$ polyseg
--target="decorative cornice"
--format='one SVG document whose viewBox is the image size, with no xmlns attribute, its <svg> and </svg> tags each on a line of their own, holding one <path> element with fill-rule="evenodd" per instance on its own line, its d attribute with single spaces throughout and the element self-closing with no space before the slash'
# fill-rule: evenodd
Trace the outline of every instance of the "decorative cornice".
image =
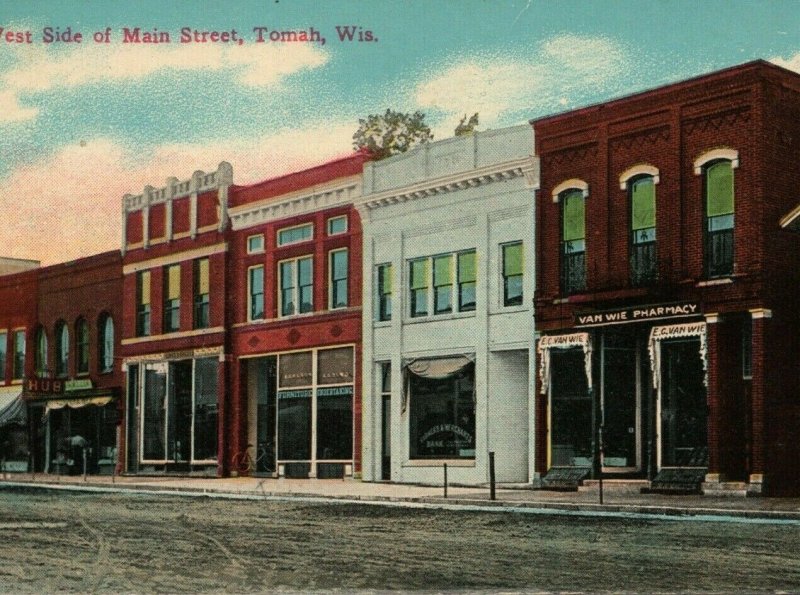
<svg viewBox="0 0 800 595">
<path fill-rule="evenodd" d="M 167 178 L 166 186 L 157 189 L 150 186 L 145 187 L 142 194 L 136 195 L 126 194 L 123 198 L 123 212 L 129 212 L 139 210 L 148 205 L 161 203 L 198 193 L 214 190 L 232 185 L 233 181 L 232 165 L 224 161 L 219 164 L 217 171 L 207 173 L 200 170 L 195 171 L 190 179 L 181 181 L 174 177 Z"/>
<path fill-rule="evenodd" d="M 524 176 L 528 179 L 539 169 L 531 163 L 531 157 L 526 157 L 521 159 L 505 162 L 437 178 L 425 180 L 412 185 L 392 189 L 364 196 L 356 202 L 356 206 L 372 209 L 441 194 L 482 186 L 496 182 L 518 178 Z"/>
<path fill-rule="evenodd" d="M 273 197 L 230 209 L 229 214 L 233 230 L 239 230 L 277 220 L 313 212 L 354 202 L 361 193 L 361 175 L 350 177 L 336 185 L 316 186 L 280 197 Z"/>
</svg>

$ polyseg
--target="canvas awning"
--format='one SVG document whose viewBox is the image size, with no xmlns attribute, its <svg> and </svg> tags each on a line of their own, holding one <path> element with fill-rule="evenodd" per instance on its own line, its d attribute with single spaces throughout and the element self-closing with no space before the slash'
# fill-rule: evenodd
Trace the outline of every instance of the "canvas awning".
<svg viewBox="0 0 800 595">
<path fill-rule="evenodd" d="M 419 358 L 407 360 L 404 366 L 404 370 L 408 373 L 405 376 L 405 388 L 403 392 L 401 410 L 405 412 L 408 402 L 410 391 L 410 375 L 412 374 L 416 376 L 433 380 L 440 380 L 454 377 L 475 361 L 474 355 L 470 354 L 428 358 Z M 474 386 L 473 388 L 473 399 L 474 397 Z"/>
<path fill-rule="evenodd" d="M 13 386 L 11 387 L 0 387 L 0 427 L 14 423 L 23 425 L 27 422 L 26 408 L 25 403 L 21 400 L 22 386 Z"/>
<path fill-rule="evenodd" d="M 52 410 L 67 408 L 75 409 L 91 405 L 98 406 L 103 406 L 111 402 L 113 397 L 109 395 L 107 396 L 98 396 L 85 398 L 71 399 L 55 399 L 46 401 L 46 407 L 45 414 Z"/>
</svg>

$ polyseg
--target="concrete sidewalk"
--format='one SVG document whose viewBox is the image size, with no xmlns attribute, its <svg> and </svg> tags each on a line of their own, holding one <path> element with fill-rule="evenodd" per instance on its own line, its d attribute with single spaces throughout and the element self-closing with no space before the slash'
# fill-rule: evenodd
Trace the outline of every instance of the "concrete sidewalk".
<svg viewBox="0 0 800 595">
<path fill-rule="evenodd" d="M 160 476 L 154 477 L 132 476 L 90 476 L 84 481 L 83 477 L 9 473 L 0 477 L 0 488 L 55 489 L 96 491 L 109 490 L 125 490 L 233 497 L 308 498 L 336 501 L 341 500 L 372 502 L 401 502 L 462 506 L 491 506 L 503 508 L 533 508 L 557 511 L 614 512 L 679 516 L 718 516 L 800 520 L 800 498 L 753 498 L 680 495 L 641 494 L 627 486 L 608 485 L 604 491 L 604 504 L 599 504 L 599 494 L 596 488 L 577 492 L 558 492 L 516 487 L 497 487 L 495 501 L 491 501 L 488 487 L 469 487 L 449 486 L 447 500 L 442 487 L 363 482 L 351 479 L 329 480 L 312 479 L 302 480 L 242 477 L 238 478 L 203 478 Z"/>
</svg>

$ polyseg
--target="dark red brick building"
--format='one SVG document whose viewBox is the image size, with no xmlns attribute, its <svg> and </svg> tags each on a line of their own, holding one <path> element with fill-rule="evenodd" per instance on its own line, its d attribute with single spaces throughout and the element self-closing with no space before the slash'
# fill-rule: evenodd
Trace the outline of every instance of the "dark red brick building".
<svg viewBox="0 0 800 595">
<path fill-rule="evenodd" d="M 157 189 L 149 186 L 138 196 L 126 195 L 123 200 L 123 232 L 121 349 L 127 385 L 125 471 L 132 473 L 168 472 L 220 474 L 224 472 L 226 393 L 228 369 L 226 343 L 227 313 L 226 306 L 227 218 L 229 189 L 232 184 L 232 167 L 223 161 L 215 172 L 196 171 L 189 180 L 168 179 L 165 186 Z"/>
<path fill-rule="evenodd" d="M 122 320 L 122 305 L 120 299 L 122 288 L 121 256 L 118 250 L 42 268 L 37 271 L 38 287 L 35 323 L 28 334 L 28 358 L 31 365 L 26 376 L 23 397 L 28 406 L 32 470 L 56 473 L 83 473 L 83 448 L 87 453 L 86 468 L 87 473 L 113 473 L 117 466 L 124 397 L 124 376 L 121 369 L 119 327 Z"/>
<path fill-rule="evenodd" d="M 800 152 L 800 76 L 767 63 L 758 61 L 613 101 L 533 121 L 537 154 L 541 161 L 541 182 L 537 197 L 537 267 L 536 316 L 540 358 L 537 391 L 536 465 L 545 485 L 574 484 L 599 473 L 601 443 L 604 476 L 638 480 L 653 489 L 698 489 L 756 494 L 797 491 L 800 474 L 796 435 L 800 414 L 796 396 L 800 350 L 798 343 L 799 237 L 780 228 L 779 221 L 797 205 L 796 165 Z"/>
<path fill-rule="evenodd" d="M 368 157 L 360 152 L 319 166 L 248 186 L 235 187 L 231 190 L 228 289 L 230 341 L 233 357 L 231 379 L 231 414 L 227 426 L 237 464 L 248 448 L 255 463 L 254 472 L 291 477 L 339 477 L 356 473 L 360 469 L 361 431 L 361 223 L 352 201 L 360 195 L 362 166 Z M 244 473 L 246 468 L 232 469 Z"/>
</svg>

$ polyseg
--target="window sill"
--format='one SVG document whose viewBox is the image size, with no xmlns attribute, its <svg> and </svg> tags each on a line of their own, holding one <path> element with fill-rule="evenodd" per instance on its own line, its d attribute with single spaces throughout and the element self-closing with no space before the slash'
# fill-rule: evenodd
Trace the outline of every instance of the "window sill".
<svg viewBox="0 0 800 595">
<path fill-rule="evenodd" d="M 383 321 L 373 321 L 373 327 L 376 328 L 387 328 L 391 327 L 391 320 L 385 320 Z"/>
<path fill-rule="evenodd" d="M 523 305 L 518 306 L 498 306 L 495 310 L 490 311 L 489 315 L 494 315 L 514 313 L 530 311 L 530 307 Z"/>
<path fill-rule="evenodd" d="M 476 316 L 476 310 L 471 311 L 443 314 L 432 315 L 417 317 L 406 317 L 404 321 L 405 324 L 413 324 L 449 320 L 468 318 Z"/>
<path fill-rule="evenodd" d="M 402 467 L 442 467 L 445 463 L 450 467 L 476 467 L 475 459 L 414 459 L 412 460 L 408 460 L 403 463 Z"/>
<path fill-rule="evenodd" d="M 722 277 L 720 278 L 716 278 L 700 281 L 695 284 L 695 287 L 706 287 L 731 284 L 735 281 L 732 277 Z"/>
</svg>

